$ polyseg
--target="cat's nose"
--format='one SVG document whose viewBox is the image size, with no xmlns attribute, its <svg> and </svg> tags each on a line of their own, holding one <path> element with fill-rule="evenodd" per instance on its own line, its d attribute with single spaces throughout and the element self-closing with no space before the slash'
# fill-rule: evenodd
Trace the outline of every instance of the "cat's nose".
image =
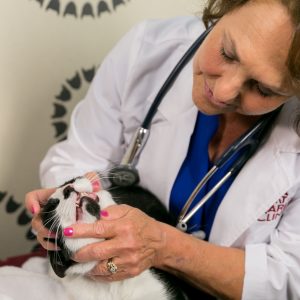
<svg viewBox="0 0 300 300">
<path fill-rule="evenodd" d="M 63 191 L 63 193 L 64 199 L 68 199 L 73 191 L 74 193 L 75 191 L 75 190 L 72 186 L 68 185 L 70 186 L 65 187 Z"/>
</svg>

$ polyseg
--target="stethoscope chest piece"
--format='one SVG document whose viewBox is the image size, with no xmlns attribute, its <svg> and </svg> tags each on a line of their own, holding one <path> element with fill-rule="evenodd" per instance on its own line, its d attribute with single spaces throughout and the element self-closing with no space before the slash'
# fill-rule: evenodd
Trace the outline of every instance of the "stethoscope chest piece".
<svg viewBox="0 0 300 300">
<path fill-rule="evenodd" d="M 131 186 L 138 183 L 139 181 L 139 176 L 137 171 L 135 167 L 131 165 L 121 165 L 114 168 L 110 171 L 109 177 L 111 182 L 113 186 L 123 186 L 121 187 Z"/>
</svg>

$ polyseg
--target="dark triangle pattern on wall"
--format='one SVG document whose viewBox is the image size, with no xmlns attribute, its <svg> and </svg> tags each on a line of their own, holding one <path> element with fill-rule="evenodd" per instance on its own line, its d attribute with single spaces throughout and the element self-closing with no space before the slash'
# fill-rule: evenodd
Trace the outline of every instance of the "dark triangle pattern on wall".
<svg viewBox="0 0 300 300">
<path fill-rule="evenodd" d="M 2 207 L 1 205 L 1 210 L 3 206 L 3 210 L 4 209 L 6 214 L 9 214 L 16 219 L 16 225 L 25 227 L 25 238 L 28 240 L 34 240 L 36 239 L 34 235 L 32 234 L 31 229 L 31 221 L 32 217 L 30 213 L 27 211 L 23 202 L 19 202 L 15 200 L 15 197 L 7 192 L 0 191 L 0 203 L 4 202 Z M 31 234 L 28 233 L 30 232 Z"/>
<path fill-rule="evenodd" d="M 101 17 L 102 14 L 107 13 L 111 13 L 116 10 L 120 5 L 123 6 L 129 3 L 131 0 L 92 0 L 86 1 L 82 6 L 75 1 L 59 0 L 34 0 L 39 3 L 40 7 L 49 13 L 54 12 L 55 14 L 64 18 L 69 16 L 73 17 L 77 19 L 89 18 L 93 18 L 93 19 Z"/>
<path fill-rule="evenodd" d="M 75 92 L 75 91 L 79 91 L 82 87 L 84 82 L 90 84 L 95 74 L 97 67 L 94 66 L 88 69 L 83 68 L 79 71 L 75 71 L 75 74 L 71 78 L 66 80 L 62 85 L 61 91 L 55 96 L 55 101 L 53 104 L 54 108 L 54 112 L 51 117 L 51 122 L 55 132 L 54 135 L 58 142 L 66 139 L 68 127 L 68 120 L 65 119 L 68 113 L 67 103 L 71 102 L 75 99 L 72 98 Z M 56 100 L 60 101 L 60 103 L 57 103 Z"/>
</svg>

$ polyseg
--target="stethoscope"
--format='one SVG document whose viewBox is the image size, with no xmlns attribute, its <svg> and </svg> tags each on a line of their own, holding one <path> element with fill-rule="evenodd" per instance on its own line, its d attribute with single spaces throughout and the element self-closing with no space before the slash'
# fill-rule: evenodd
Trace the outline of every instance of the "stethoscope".
<svg viewBox="0 0 300 300">
<path fill-rule="evenodd" d="M 229 178 L 238 172 L 249 159 L 261 143 L 267 131 L 280 110 L 279 108 L 265 115 L 250 129 L 231 145 L 222 155 L 196 187 L 186 202 L 179 216 L 178 221 L 177 228 L 186 232 L 188 227 L 187 223 L 192 217 Z M 151 123 L 154 116 L 163 98 L 169 90 L 179 74 L 193 56 L 213 27 L 210 27 L 193 43 L 180 60 L 170 74 L 159 91 L 154 100 L 141 125 L 137 129 L 119 165 L 113 168 L 110 172 L 108 177 L 113 186 L 130 186 L 139 182 L 139 176 L 136 167 L 138 157 L 146 142 L 149 136 Z M 217 184 L 189 211 L 189 209 L 199 192 L 216 172 L 227 162 L 242 150 L 240 157 L 236 160 L 231 168 Z"/>
</svg>

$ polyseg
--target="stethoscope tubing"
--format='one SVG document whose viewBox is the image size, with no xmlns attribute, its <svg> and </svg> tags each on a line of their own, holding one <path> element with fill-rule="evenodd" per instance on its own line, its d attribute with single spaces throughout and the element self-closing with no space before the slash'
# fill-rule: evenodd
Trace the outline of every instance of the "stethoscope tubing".
<svg viewBox="0 0 300 300">
<path fill-rule="evenodd" d="M 232 171 L 230 169 L 230 171 L 226 173 L 210 191 L 199 201 L 195 207 L 185 215 L 184 215 L 180 218 L 179 219 L 176 227 L 182 231 L 186 232 L 188 227 L 187 223 L 197 212 L 219 189 L 232 175 Z M 198 194 L 201 189 L 204 185 L 200 186 L 200 184 L 198 188 L 197 186 L 197 190 L 198 190 L 196 194 Z M 193 202 L 192 200 L 191 203 Z"/>
<path fill-rule="evenodd" d="M 179 215 L 178 219 L 177 228 L 183 231 L 187 231 L 187 223 L 197 212 L 218 190 L 230 177 L 239 171 L 255 152 L 261 143 L 266 132 L 269 128 L 269 124 L 271 124 L 280 111 L 281 107 L 264 116 L 262 120 L 260 120 L 249 130 L 225 151 L 214 165 L 197 185 L 186 202 Z M 247 148 L 237 160 L 231 168 L 218 182 L 188 213 L 188 211 L 200 191 L 214 174 L 227 162 L 235 155 L 245 148 Z"/>
<path fill-rule="evenodd" d="M 171 72 L 158 92 L 148 112 L 141 125 L 141 127 L 145 129 L 149 129 L 151 125 L 152 120 L 161 102 L 175 81 L 182 70 L 194 55 L 199 48 L 202 43 L 209 33 L 213 27 L 209 27 L 206 31 L 203 32 L 189 48 L 185 53 Z"/>
</svg>

